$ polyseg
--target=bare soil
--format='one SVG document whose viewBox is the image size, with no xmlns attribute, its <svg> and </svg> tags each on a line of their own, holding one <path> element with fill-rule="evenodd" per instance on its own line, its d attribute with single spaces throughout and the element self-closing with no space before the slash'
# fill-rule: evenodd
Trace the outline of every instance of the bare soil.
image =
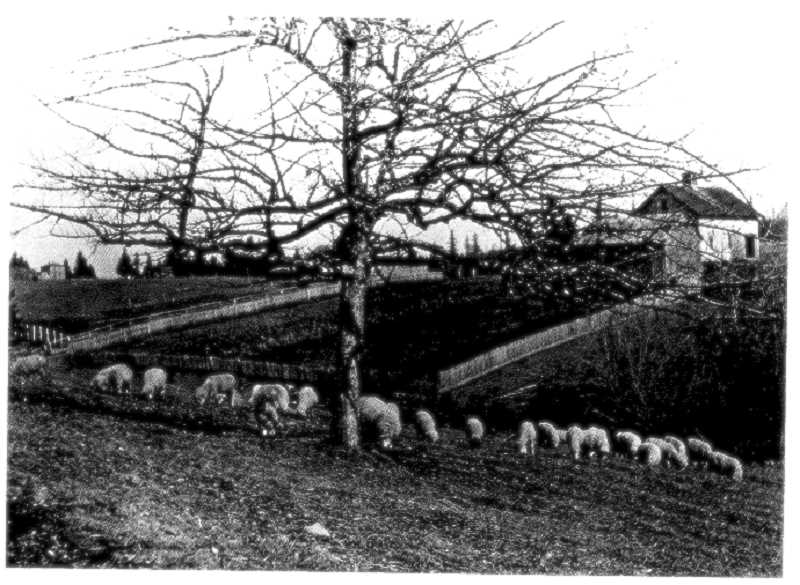
<svg viewBox="0 0 800 585">
<path fill-rule="evenodd" d="M 180 392 L 155 405 L 135 398 L 88 394 L 88 371 L 54 371 L 51 378 L 13 387 L 8 430 L 8 566 L 124 567 L 567 574 L 779 576 L 782 570 L 783 467 L 746 466 L 744 482 L 736 483 L 704 470 L 648 469 L 622 459 L 574 463 L 563 450 L 540 450 L 532 460 L 515 454 L 512 434 L 492 434 L 480 449 L 468 449 L 460 429 L 444 428 L 440 445 L 425 447 L 408 426 L 394 452 L 347 455 L 327 445 L 328 413 L 321 407 L 309 421 L 295 421 L 285 435 L 263 444 L 254 432 L 248 413 L 218 412 L 213 420 Z M 330 533 L 329 537 L 312 536 L 304 528 L 319 521 Z"/>
</svg>

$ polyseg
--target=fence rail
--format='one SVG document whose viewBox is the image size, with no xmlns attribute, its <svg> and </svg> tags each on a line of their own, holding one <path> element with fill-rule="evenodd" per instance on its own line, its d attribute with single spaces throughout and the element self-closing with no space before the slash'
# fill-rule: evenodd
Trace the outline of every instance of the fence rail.
<svg viewBox="0 0 800 585">
<path fill-rule="evenodd" d="M 340 283 L 309 285 L 307 288 L 295 288 L 244 301 L 237 299 L 223 303 L 210 303 L 185 309 L 148 315 L 139 322 L 125 327 L 94 329 L 73 337 L 65 349 L 69 352 L 91 351 L 145 337 L 158 332 L 251 314 L 264 310 L 335 296 L 339 291 Z"/>
<path fill-rule="evenodd" d="M 617 306 L 535 333 L 500 346 L 444 370 L 439 371 L 437 379 L 439 393 L 443 393 L 516 361 L 604 328 L 613 323 L 625 321 L 638 314 L 673 303 L 674 299 L 667 295 L 640 297 L 630 303 Z"/>
</svg>

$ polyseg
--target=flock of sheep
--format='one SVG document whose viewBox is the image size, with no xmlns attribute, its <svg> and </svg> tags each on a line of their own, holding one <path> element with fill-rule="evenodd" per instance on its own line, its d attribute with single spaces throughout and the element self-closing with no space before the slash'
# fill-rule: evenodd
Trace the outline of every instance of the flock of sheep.
<svg viewBox="0 0 800 585">
<path fill-rule="evenodd" d="M 229 373 L 219 373 L 207 377 L 194 393 L 195 400 L 201 406 L 205 405 L 211 409 L 223 404 L 229 405 L 231 409 L 251 408 L 256 422 L 263 436 L 273 436 L 285 426 L 281 419 L 284 416 L 306 418 L 313 407 L 320 401 L 314 388 L 309 385 L 304 385 L 300 387 L 294 400 L 289 396 L 293 385 L 276 383 L 254 384 L 251 388 L 249 399 L 245 400 L 236 377 Z M 133 386 L 133 371 L 126 364 L 114 364 L 103 368 L 91 379 L 90 387 L 95 391 L 120 394 L 131 394 Z M 167 386 L 167 374 L 162 368 L 154 367 L 144 371 L 140 395 L 150 400 L 165 398 Z"/>
<path fill-rule="evenodd" d="M 520 454 L 534 455 L 536 445 L 549 448 L 556 448 L 565 442 L 573 459 L 577 461 L 583 458 L 596 456 L 600 458 L 615 454 L 632 459 L 648 466 L 657 466 L 672 467 L 682 471 L 691 464 L 708 468 L 737 481 L 741 481 L 743 476 L 743 466 L 739 459 L 724 452 L 715 450 L 709 442 L 697 437 L 690 437 L 685 440 L 673 435 L 667 435 L 663 437 L 650 436 L 643 439 L 641 435 L 631 430 L 618 430 L 610 436 L 608 431 L 598 426 L 591 426 L 585 429 L 573 424 L 566 429 L 559 429 L 549 422 L 543 421 L 536 426 L 530 421 L 523 421 L 519 427 L 518 446 Z"/>
<path fill-rule="evenodd" d="M 632 459 L 648 466 L 663 466 L 683 470 L 691 464 L 708 468 L 737 481 L 743 480 L 743 466 L 738 458 L 714 449 L 708 441 L 693 436 L 685 440 L 673 435 L 642 437 L 639 433 L 629 430 L 619 430 L 610 435 L 606 429 L 596 426 L 584 428 L 574 424 L 562 430 L 546 420 L 536 424 L 527 420 L 520 423 L 517 444 L 520 455 L 534 456 L 538 447 L 553 449 L 565 444 L 574 460 L 595 457 L 602 458 L 614 454 Z M 319 396 L 311 385 L 301 385 L 292 399 L 292 384 L 272 383 L 256 384 L 252 386 L 249 399 L 244 399 L 235 376 L 227 372 L 208 376 L 194 393 L 197 403 L 212 408 L 226 403 L 233 409 L 250 408 L 262 437 L 274 436 L 285 427 L 283 416 L 306 418 L 313 407 L 319 403 Z M 399 406 L 374 395 L 363 395 L 356 400 L 355 408 L 364 439 L 388 450 L 399 437 L 403 429 Z M 95 391 L 130 394 L 133 388 L 133 372 L 125 363 L 103 367 L 93 378 L 90 385 Z M 162 368 L 150 368 L 144 372 L 140 394 L 150 400 L 164 397 L 167 389 L 167 374 Z M 414 412 L 414 425 L 419 437 L 430 443 L 438 443 L 439 435 L 434 417 L 428 410 L 421 409 Z M 465 430 L 467 442 L 473 449 L 480 446 L 486 434 L 485 424 L 475 415 L 466 418 Z M 12 364 L 12 374 L 29 375 L 44 370 L 45 360 L 40 356 L 27 356 Z"/>
</svg>

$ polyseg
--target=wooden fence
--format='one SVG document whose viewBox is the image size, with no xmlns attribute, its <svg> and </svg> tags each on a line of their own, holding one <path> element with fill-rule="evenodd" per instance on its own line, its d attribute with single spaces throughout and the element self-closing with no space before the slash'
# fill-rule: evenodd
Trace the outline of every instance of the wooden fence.
<svg viewBox="0 0 800 585">
<path fill-rule="evenodd" d="M 22 341 L 26 341 L 33 345 L 41 345 L 50 349 L 62 348 L 68 345 L 72 338 L 64 332 L 52 327 L 38 323 L 20 322 L 15 327 L 13 331 L 13 336 L 15 340 Z"/>
<path fill-rule="evenodd" d="M 325 283 L 271 293 L 263 297 L 242 301 L 237 299 L 224 303 L 215 303 L 197 306 L 179 310 L 150 315 L 138 322 L 124 327 L 94 329 L 73 337 L 65 349 L 70 353 L 78 351 L 91 351 L 149 336 L 159 332 L 252 314 L 271 308 L 275 308 L 334 296 L 339 293 L 340 283 Z"/>
<path fill-rule="evenodd" d="M 303 365 L 238 359 L 239 358 L 221 358 L 213 356 L 181 355 L 162 355 L 145 352 L 99 352 L 91 356 L 92 363 L 107 364 L 117 362 L 122 362 L 141 368 L 157 366 L 183 371 L 218 372 L 229 372 L 252 378 L 274 379 L 289 381 L 315 383 L 324 382 L 333 372 L 333 367 Z"/>
<path fill-rule="evenodd" d="M 612 324 L 624 321 L 636 315 L 675 302 L 669 295 L 641 297 L 630 303 L 616 306 L 527 336 L 495 348 L 444 370 L 439 371 L 437 380 L 439 393 L 443 393 L 472 380 L 479 378 L 492 371 L 534 354 L 602 329 Z"/>
</svg>

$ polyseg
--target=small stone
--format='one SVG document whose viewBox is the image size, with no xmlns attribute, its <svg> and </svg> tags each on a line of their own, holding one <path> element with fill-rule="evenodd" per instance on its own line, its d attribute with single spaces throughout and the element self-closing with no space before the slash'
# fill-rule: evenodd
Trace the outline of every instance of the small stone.
<svg viewBox="0 0 800 585">
<path fill-rule="evenodd" d="M 314 536 L 326 538 L 330 538 L 330 532 L 323 526 L 318 522 L 305 527 L 305 532 Z"/>
</svg>

